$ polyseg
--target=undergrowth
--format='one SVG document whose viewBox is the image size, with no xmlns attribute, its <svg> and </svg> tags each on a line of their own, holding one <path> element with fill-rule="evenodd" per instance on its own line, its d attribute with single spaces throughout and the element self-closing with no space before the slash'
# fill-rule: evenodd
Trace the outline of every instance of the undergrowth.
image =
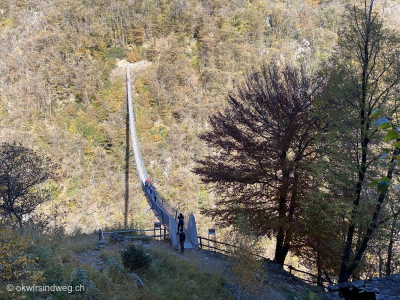
<svg viewBox="0 0 400 300">
<path fill-rule="evenodd" d="M 21 287 L 24 283 L 17 280 L 0 282 L 0 299 L 100 299 L 133 299 L 177 299 L 234 299 L 221 277 L 208 275 L 199 271 L 193 263 L 183 260 L 177 255 L 172 254 L 168 244 L 161 242 L 153 242 L 150 247 L 138 248 L 141 256 L 150 257 L 147 261 L 147 267 L 134 270 L 146 287 L 138 288 L 130 275 L 132 270 L 125 268 L 121 254 L 122 248 L 114 246 L 101 250 L 99 257 L 105 262 L 107 267 L 102 270 L 96 268 L 79 260 L 77 254 L 88 251 L 95 251 L 96 234 L 88 235 L 77 232 L 73 235 L 60 238 L 47 238 L 43 235 L 34 237 L 32 243 L 27 252 L 34 262 L 32 266 L 35 270 L 43 271 L 43 280 L 37 283 L 34 291 L 14 291 L 13 295 L 7 291 L 7 286 L 11 284 L 15 287 Z M 57 286 L 65 289 L 57 291 Z"/>
</svg>

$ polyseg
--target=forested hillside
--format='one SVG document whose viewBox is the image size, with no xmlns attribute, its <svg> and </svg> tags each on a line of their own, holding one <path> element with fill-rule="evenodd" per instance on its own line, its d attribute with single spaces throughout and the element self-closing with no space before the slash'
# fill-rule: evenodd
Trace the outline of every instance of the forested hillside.
<svg viewBox="0 0 400 300">
<path fill-rule="evenodd" d="M 45 184 L 52 195 L 52 200 L 41 205 L 36 211 L 49 221 L 65 227 L 68 233 L 75 230 L 92 231 L 124 222 L 124 191 L 126 99 L 124 69 L 118 70 L 117 62 L 124 60 L 133 63 L 144 60 L 150 62 L 134 76 L 136 93 L 135 102 L 139 143 L 146 168 L 155 185 L 164 192 L 163 196 L 186 214 L 193 212 L 196 216 L 201 234 L 213 224 L 210 213 L 200 214 L 203 210 L 214 209 L 219 193 L 210 192 L 210 185 L 202 182 L 193 171 L 198 166 L 196 161 L 215 152 L 199 135 L 210 130 L 209 118 L 217 112 L 224 113 L 229 93 L 236 95 L 236 88 L 245 82 L 246 75 L 259 70 L 259 66 L 272 62 L 297 66 L 303 65 L 308 71 L 324 75 L 337 50 L 339 37 L 350 26 L 344 14 L 354 1 L 324 0 L 225 1 L 221 0 L 112 0 L 0 0 L 0 142 L 15 142 L 46 155 L 55 163 L 55 178 Z M 332 191 L 330 196 L 320 193 L 313 198 L 304 219 L 298 220 L 298 227 L 304 229 L 293 241 L 293 252 L 312 268 L 338 275 L 340 265 L 330 265 L 333 261 L 345 263 L 351 258 L 320 262 L 314 255 L 337 258 L 339 249 L 323 250 L 328 237 L 343 234 L 342 243 L 346 238 L 345 229 L 319 225 L 315 219 L 331 210 L 337 213 L 336 196 L 343 201 L 349 189 L 343 177 L 355 175 L 343 172 L 356 167 L 339 154 L 348 146 L 343 135 L 338 141 L 338 151 L 327 154 L 328 161 L 321 161 L 312 171 L 313 181 L 331 182 L 330 174 L 342 176 L 332 190 L 314 184 L 315 190 Z M 150 227 L 154 219 L 143 196 L 132 163 L 130 171 L 131 186 L 128 221 L 135 227 Z M 371 260 L 361 266 L 369 274 L 382 273 L 392 221 L 373 237 L 367 257 Z M 397 30 L 400 23 L 400 3 L 394 1 L 376 1 L 374 8 L 387 28 Z M 330 160 L 341 157 L 340 166 L 330 173 L 326 171 Z M 362 220 L 355 228 L 360 239 L 369 220 Z M 388 217 L 398 211 L 398 204 L 384 207 Z M 259 231 L 260 235 L 275 236 L 277 227 Z M 337 103 L 329 103 L 330 117 L 340 119 L 334 110 Z M 332 207 L 317 206 L 324 199 L 331 197 Z M 339 217 L 340 221 L 351 219 L 349 210 Z M 328 131 L 325 138 L 334 139 L 339 132 Z M 374 204 L 369 202 L 361 209 L 370 212 Z M 323 230 L 323 237 L 311 234 L 314 230 Z M 399 196 L 394 192 L 390 196 L 395 204 Z M 325 92 L 330 96 L 335 91 L 332 87 Z M 360 188 L 359 195 L 371 192 Z M 336 79 L 345 78 L 338 70 Z M 336 223 L 325 215 L 329 225 Z M 343 66 L 343 72 L 356 69 L 345 69 L 347 61 Z M 356 113 L 347 108 L 348 116 Z M 399 270 L 396 261 L 392 268 Z M 357 5 L 363 5 L 364 1 L 356 1 Z M 311 240 L 296 239 L 305 236 Z"/>
<path fill-rule="evenodd" d="M 283 2 L 209 1 L 1 1 L 1 132 L 3 141 L 17 141 L 30 148 L 39 149 L 60 164 L 60 179 L 54 186 L 54 198 L 50 210 L 54 212 L 56 208 L 69 229 L 80 228 L 87 231 L 122 221 L 124 187 L 123 183 L 125 128 L 125 96 L 124 77 L 111 78 L 111 73 L 118 59 L 126 59 L 130 62 L 141 60 L 152 60 L 152 67 L 136 80 L 138 119 L 138 132 L 146 165 L 156 185 L 166 192 L 165 196 L 186 211 L 198 212 L 198 208 L 209 205 L 209 194 L 190 171 L 193 164 L 192 158 L 204 153 L 204 147 L 195 135 L 204 129 L 208 116 L 223 106 L 225 96 L 233 87 L 233 82 L 242 80 L 243 74 L 265 60 L 271 60 L 286 56 L 311 61 L 325 59 L 335 44 L 343 3 L 326 1 L 320 4 L 311 2 Z M 135 223 L 145 221 L 142 213 L 147 210 L 142 203 L 143 199 L 137 189 L 131 195 L 132 202 L 130 218 Z M 132 170 L 132 184 L 136 186 L 135 170 Z"/>
</svg>

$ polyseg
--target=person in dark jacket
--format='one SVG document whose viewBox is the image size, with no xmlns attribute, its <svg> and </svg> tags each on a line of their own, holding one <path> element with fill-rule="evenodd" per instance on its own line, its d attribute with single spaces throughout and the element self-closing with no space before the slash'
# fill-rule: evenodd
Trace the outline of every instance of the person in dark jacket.
<svg viewBox="0 0 400 300">
<path fill-rule="evenodd" d="M 185 232 L 184 234 L 183 229 L 180 229 L 179 238 L 181 251 L 183 254 L 184 250 L 184 244 L 186 237 Z"/>
<path fill-rule="evenodd" d="M 153 197 L 153 193 L 155 193 L 155 191 L 154 187 L 150 184 L 149 191 L 151 197 Z"/>
<path fill-rule="evenodd" d="M 180 229 L 183 230 L 184 221 L 184 217 L 181 212 L 178 217 L 178 232 L 180 232 Z"/>
</svg>

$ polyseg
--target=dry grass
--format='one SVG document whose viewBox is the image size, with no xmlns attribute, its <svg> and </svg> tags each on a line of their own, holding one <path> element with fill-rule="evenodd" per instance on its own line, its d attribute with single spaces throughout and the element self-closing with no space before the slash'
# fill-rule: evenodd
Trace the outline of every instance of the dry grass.
<svg viewBox="0 0 400 300">
<path fill-rule="evenodd" d="M 94 245 L 97 241 L 96 236 L 78 233 L 71 236 L 65 236 L 59 239 L 46 239 L 46 236 L 35 236 L 30 255 L 35 258 L 34 269 L 43 270 L 45 279 L 38 284 L 52 286 L 69 286 L 82 284 L 85 288 L 85 293 L 71 294 L 64 292 L 31 292 L 21 293 L 21 299 L 130 299 L 229 299 L 233 299 L 222 278 L 217 275 L 210 275 L 200 271 L 195 263 L 190 261 L 190 255 L 183 257 L 178 254 L 167 243 L 161 242 L 153 242 L 149 245 L 145 245 L 143 249 L 152 257 L 152 263 L 147 270 L 138 271 L 137 274 L 145 284 L 145 288 L 138 288 L 129 275 L 129 271 L 124 268 L 121 262 L 120 252 L 122 248 L 117 245 L 109 245 L 100 251 L 94 249 Z M 0 299 L 8 299 L 6 294 L 0 294 Z M 104 263 L 103 267 L 98 266 L 99 261 Z"/>
</svg>

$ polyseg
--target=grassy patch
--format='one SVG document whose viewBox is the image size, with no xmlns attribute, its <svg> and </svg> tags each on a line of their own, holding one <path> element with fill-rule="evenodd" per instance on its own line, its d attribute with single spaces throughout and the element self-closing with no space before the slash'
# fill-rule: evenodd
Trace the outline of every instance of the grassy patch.
<svg viewBox="0 0 400 300">
<path fill-rule="evenodd" d="M 170 252 L 162 243 L 153 246 L 149 252 L 153 258 L 153 262 L 150 269 L 142 274 L 145 283 L 152 292 L 151 299 L 234 299 L 230 292 L 228 291 L 222 278 L 218 276 L 212 276 L 198 271 L 196 265 L 189 261 L 184 260 Z"/>
<path fill-rule="evenodd" d="M 110 246 L 98 252 L 93 249 L 97 240 L 96 235 L 88 235 L 77 232 L 70 236 L 65 236 L 61 239 L 50 239 L 43 235 L 33 239 L 34 243 L 28 251 L 29 256 L 35 261 L 34 268 L 43 272 L 44 279 L 36 284 L 40 286 L 82 286 L 83 290 L 77 291 L 66 290 L 62 291 L 38 291 L 12 294 L 22 299 L 167 299 L 234 299 L 221 277 L 208 275 L 198 271 L 197 267 L 191 261 L 186 261 L 172 251 L 168 243 L 160 242 L 153 242 L 150 247 L 140 248 L 146 256 L 151 257 L 148 268 L 141 268 L 135 271 L 145 285 L 144 289 L 137 286 L 130 275 L 132 271 L 125 268 L 122 262 L 121 252 L 122 248 L 115 246 Z M 99 271 L 94 264 L 84 263 L 78 258 L 78 253 L 84 253 L 89 257 L 95 257 L 94 261 L 102 259 L 108 266 Z M 22 282 L 0 282 L 0 288 L 5 291 L 8 284 L 18 285 Z M 0 299 L 11 299 L 7 293 L 0 294 Z"/>
</svg>

